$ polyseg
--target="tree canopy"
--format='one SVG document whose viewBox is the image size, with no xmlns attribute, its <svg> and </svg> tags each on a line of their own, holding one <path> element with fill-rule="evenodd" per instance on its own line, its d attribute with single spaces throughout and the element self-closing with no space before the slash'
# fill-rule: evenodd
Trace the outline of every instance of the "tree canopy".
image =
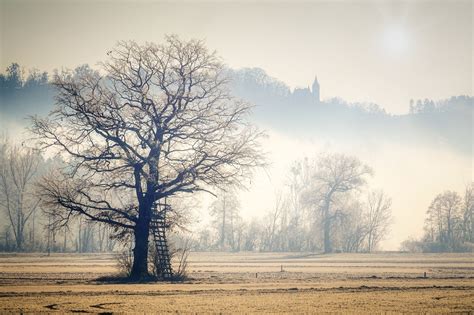
<svg viewBox="0 0 474 315">
<path fill-rule="evenodd" d="M 183 193 L 211 190 L 215 186 L 235 184 L 250 174 L 251 168 L 263 164 L 258 142 L 262 134 L 246 122 L 251 105 L 234 99 L 228 92 L 222 63 L 215 53 L 209 52 L 201 40 L 183 41 L 171 35 L 164 44 L 121 42 L 110 52 L 100 71 L 85 67 L 55 75 L 53 83 L 57 91 L 57 105 L 47 118 L 34 118 L 32 129 L 42 147 L 55 149 L 66 157 L 71 166 L 44 180 L 41 185 L 42 199 L 56 214 L 60 221 L 66 221 L 73 215 L 83 215 L 92 220 L 111 224 L 121 230 L 133 230 L 135 238 L 135 258 L 133 275 L 140 276 L 146 273 L 146 254 L 150 221 L 153 203 Z"/>
</svg>

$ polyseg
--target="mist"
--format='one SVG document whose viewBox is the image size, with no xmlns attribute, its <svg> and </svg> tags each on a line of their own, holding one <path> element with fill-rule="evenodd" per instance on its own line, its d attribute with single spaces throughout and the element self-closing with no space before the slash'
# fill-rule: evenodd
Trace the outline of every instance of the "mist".
<svg viewBox="0 0 474 315">
<path fill-rule="evenodd" d="M 290 314 L 349 313 L 472 313 L 474 309 L 474 191 L 473 0 L 343 0 L 339 1 L 317 0 L 135 0 L 0 0 L 0 312 L 58 313 L 286 313 Z"/>
<path fill-rule="evenodd" d="M 358 193 L 362 198 L 371 189 L 382 189 L 391 197 L 393 218 L 389 231 L 382 241 L 379 248 L 385 250 L 398 250 L 405 239 L 422 237 L 426 212 L 435 195 L 446 190 L 463 191 L 473 177 L 472 161 L 472 97 L 465 96 L 453 97 L 445 100 L 413 101 L 406 106 L 410 112 L 402 115 L 389 114 L 379 105 L 372 103 L 351 103 L 339 98 L 317 100 L 311 89 L 292 89 L 281 80 L 270 77 L 262 68 L 227 69 L 231 79 L 230 87 L 234 97 L 245 100 L 253 105 L 250 118 L 259 129 L 265 131 L 266 136 L 262 141 L 262 149 L 266 156 L 267 165 L 261 169 L 256 169 L 253 176 L 248 179 L 237 193 L 241 203 L 241 215 L 244 221 L 263 220 L 275 205 L 277 198 L 288 190 L 291 169 L 295 162 L 305 159 L 314 159 L 322 154 L 339 153 L 355 156 L 372 168 L 374 173 Z M 37 86 L 16 90 L 14 94 L 8 93 L 6 89 L 2 89 L 2 130 L 15 142 L 22 143 L 33 136 L 27 129 L 30 123 L 28 116 L 44 115 L 54 108 L 54 89 L 45 82 Z M 191 224 L 195 233 L 202 229 L 212 229 L 209 209 L 215 197 L 201 193 L 194 198 L 198 205 L 191 213 L 195 219 Z M 324 91 L 324 80 L 319 77 L 318 92 Z"/>
</svg>

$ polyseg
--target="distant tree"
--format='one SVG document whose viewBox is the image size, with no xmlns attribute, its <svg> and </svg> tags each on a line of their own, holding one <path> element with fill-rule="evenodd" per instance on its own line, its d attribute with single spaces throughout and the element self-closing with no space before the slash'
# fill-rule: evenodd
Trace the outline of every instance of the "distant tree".
<svg viewBox="0 0 474 315">
<path fill-rule="evenodd" d="M 409 106 L 409 112 L 410 114 L 414 114 L 415 113 L 415 109 L 414 100 L 412 99 L 410 99 Z"/>
<path fill-rule="evenodd" d="M 234 251 L 236 247 L 235 238 L 235 228 L 240 218 L 239 212 L 240 210 L 240 203 L 236 195 L 236 191 L 230 187 L 222 190 L 217 196 L 217 199 L 212 203 L 210 211 L 211 214 L 214 218 L 214 224 L 218 230 L 219 238 L 219 248 L 223 250 L 230 247 Z"/>
<path fill-rule="evenodd" d="M 232 85 L 236 92 L 242 94 L 250 94 L 257 95 L 263 99 L 268 98 L 274 99 L 280 97 L 287 97 L 290 93 L 290 89 L 285 83 L 269 76 L 263 69 L 257 68 L 244 68 L 237 70 L 228 69 L 233 84 Z"/>
<path fill-rule="evenodd" d="M 474 243 L 474 216 L 473 218 L 474 210 L 474 183 L 469 183 L 471 184 L 467 185 L 465 190 L 462 207 L 463 225 L 462 227 L 463 231 L 463 240 L 469 242 Z"/>
<path fill-rule="evenodd" d="M 303 194 L 310 182 L 310 177 L 313 171 L 309 160 L 306 158 L 300 161 L 296 161 L 291 167 L 288 177 L 286 181 L 288 192 L 285 209 L 288 213 L 287 240 L 288 246 L 287 250 L 294 251 L 305 250 L 305 236 L 311 224 L 308 220 L 305 220 L 308 214 L 308 208 L 304 201 Z"/>
<path fill-rule="evenodd" d="M 213 248 L 214 241 L 210 231 L 211 229 L 212 228 L 207 226 L 202 228 L 197 232 L 196 242 L 194 244 L 194 249 L 200 251 L 205 251 L 209 250 Z"/>
<path fill-rule="evenodd" d="M 6 74 L 0 74 L 0 88 L 6 89 L 9 90 L 18 89 L 22 88 L 24 82 L 23 81 L 23 72 L 19 64 L 17 63 L 12 63 L 11 65 L 7 67 L 6 72 Z"/>
<path fill-rule="evenodd" d="M 363 250 L 364 242 L 367 237 L 367 225 L 364 216 L 364 208 L 363 204 L 352 196 L 349 196 L 343 205 L 339 205 L 339 207 L 342 211 L 341 216 L 338 216 L 339 228 L 336 234 L 339 237 L 340 247 L 343 252 L 359 252 Z"/>
<path fill-rule="evenodd" d="M 41 86 L 48 84 L 48 73 L 46 72 L 40 72 L 40 71 L 36 69 L 32 69 L 29 74 L 25 82 L 24 83 L 24 87 L 27 88 L 33 88 Z"/>
<path fill-rule="evenodd" d="M 97 228 L 98 228 L 98 243 L 99 251 L 102 252 L 109 252 L 113 251 L 115 246 L 118 240 L 113 238 L 113 227 L 109 225 L 105 224 L 99 224 Z"/>
<path fill-rule="evenodd" d="M 401 251 L 412 252 L 422 252 L 423 250 L 423 243 L 420 241 L 412 237 L 406 240 L 401 243 L 400 248 Z"/>
<path fill-rule="evenodd" d="M 16 242 L 16 249 L 19 251 L 24 251 L 26 226 L 31 217 L 37 209 L 39 204 L 39 199 L 34 195 L 33 186 L 35 178 L 38 174 L 38 167 L 41 160 L 41 156 L 37 151 L 23 147 L 15 146 L 10 145 L 7 138 L 3 138 L 0 144 L 0 207 L 5 211 Z"/>
<path fill-rule="evenodd" d="M 405 249 L 410 247 L 410 250 L 428 252 L 450 252 L 459 251 L 466 252 L 473 251 L 472 243 L 473 237 L 473 221 L 472 223 L 474 198 L 473 197 L 473 183 L 466 186 L 463 199 L 456 191 L 446 191 L 437 195 L 431 203 L 427 211 L 427 216 L 425 220 L 424 235 L 420 240 L 411 239 L 404 242 Z"/>
<path fill-rule="evenodd" d="M 248 224 L 244 232 L 242 243 L 242 249 L 245 251 L 254 251 L 259 250 L 261 249 L 262 231 L 262 227 L 260 223 L 260 222 L 255 219 L 252 219 Z"/>
<path fill-rule="evenodd" d="M 391 221 L 391 199 L 386 196 L 382 191 L 373 191 L 368 194 L 367 207 L 365 214 L 365 222 L 367 233 L 367 251 L 372 252 L 383 238 L 386 234 Z"/>
<path fill-rule="evenodd" d="M 281 250 L 286 247 L 282 244 L 288 236 L 286 232 L 286 209 L 288 208 L 288 204 L 284 197 L 280 192 L 276 196 L 275 203 L 273 209 L 268 212 L 264 222 L 264 232 L 262 245 L 264 250 L 268 251 L 272 251 Z"/>
<path fill-rule="evenodd" d="M 429 226 L 428 230 L 431 231 L 431 236 L 432 240 L 446 245 L 450 250 L 454 250 L 458 240 L 459 228 L 459 224 L 461 223 L 460 208 L 462 199 L 455 191 L 445 191 L 444 193 L 438 194 L 431 204 L 427 212 L 428 213 L 427 224 Z"/>
<path fill-rule="evenodd" d="M 5 74 L 0 74 L 0 92 L 5 92 L 5 90 L 16 90 L 24 88 L 29 88 L 48 84 L 48 72 L 41 72 L 36 69 L 31 69 L 28 75 L 25 80 L 25 72 L 22 68 L 18 63 L 13 63 L 7 67 Z"/>
<path fill-rule="evenodd" d="M 134 243 L 131 277 L 139 279 L 149 274 L 147 267 L 150 225 L 154 204 L 176 195 L 209 190 L 213 187 L 238 183 L 244 177 L 249 176 L 252 168 L 261 164 L 258 142 L 261 133 L 248 126 L 246 118 L 252 106 L 233 99 L 228 93 L 222 64 L 215 54 L 209 52 L 201 41 L 182 41 L 175 36 L 167 37 L 165 44 L 137 44 L 133 42 L 121 42 L 108 54 L 109 60 L 103 64 L 102 73 L 86 67 L 61 73 L 54 77 L 53 83 L 57 90 L 57 105 L 48 118 L 34 118 L 32 131 L 37 134 L 41 147 L 55 149 L 68 158 L 71 167 L 44 179 L 41 185 L 42 199 L 45 205 L 56 213 L 62 222 L 77 215 L 113 226 L 119 231 L 130 233 Z M 128 204 L 122 205 L 115 196 L 134 193 L 134 199 Z"/>
<path fill-rule="evenodd" d="M 94 247 L 95 243 L 94 239 L 95 233 L 95 226 L 92 221 L 84 220 L 83 222 L 82 217 L 79 217 L 78 222 L 77 236 L 76 243 L 76 251 L 80 253 L 88 252 L 92 252 L 96 249 Z"/>
<path fill-rule="evenodd" d="M 338 223 L 338 229 L 333 232 L 334 237 L 338 238 L 340 249 L 345 252 L 371 252 L 376 249 L 381 240 L 387 235 L 388 229 L 391 222 L 391 200 L 381 191 L 372 191 L 368 193 L 367 201 L 360 200 L 353 194 L 346 195 L 346 198 L 339 198 L 338 202 L 333 205 L 340 211 L 340 215 L 334 221 Z"/>
<path fill-rule="evenodd" d="M 326 253 L 332 252 L 331 234 L 334 222 L 342 213 L 335 207 L 333 207 L 339 197 L 356 190 L 362 187 L 366 182 L 366 177 L 372 174 L 372 170 L 355 157 L 349 156 L 342 154 L 329 154 L 321 156 L 316 162 L 315 167 L 312 173 L 310 186 L 305 193 L 307 202 L 312 205 L 321 219 L 323 233 L 324 251 Z"/>
</svg>

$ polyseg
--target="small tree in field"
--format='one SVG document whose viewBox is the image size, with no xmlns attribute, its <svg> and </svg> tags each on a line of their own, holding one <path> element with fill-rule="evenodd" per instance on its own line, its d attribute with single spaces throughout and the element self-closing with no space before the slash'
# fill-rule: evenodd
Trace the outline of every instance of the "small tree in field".
<svg viewBox="0 0 474 315">
<path fill-rule="evenodd" d="M 53 83 L 57 90 L 57 105 L 48 118 L 33 118 L 33 130 L 43 148 L 55 148 L 69 161 L 69 167 L 44 179 L 40 185 L 43 202 L 64 222 L 74 216 L 81 215 L 90 220 L 105 223 L 115 227 L 117 233 L 129 232 L 134 240 L 132 278 L 141 279 L 149 274 L 147 266 L 150 225 L 154 202 L 180 194 L 209 190 L 212 186 L 233 185 L 250 174 L 250 169 L 262 163 L 258 148 L 258 140 L 261 134 L 246 124 L 246 116 L 251 108 L 248 104 L 235 100 L 228 94 L 222 64 L 215 54 L 209 52 L 201 41 L 183 41 L 171 35 L 164 44 L 120 42 L 116 48 L 108 53 L 109 59 L 103 64 L 101 73 L 85 67 L 55 75 Z"/>
</svg>

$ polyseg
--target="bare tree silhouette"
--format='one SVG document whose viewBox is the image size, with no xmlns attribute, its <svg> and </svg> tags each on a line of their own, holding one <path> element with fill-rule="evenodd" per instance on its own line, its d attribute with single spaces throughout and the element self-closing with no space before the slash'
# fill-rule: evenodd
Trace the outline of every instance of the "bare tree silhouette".
<svg viewBox="0 0 474 315">
<path fill-rule="evenodd" d="M 250 175 L 251 168 L 261 165 L 263 160 L 258 143 L 262 133 L 247 123 L 246 117 L 251 108 L 249 104 L 235 100 L 228 93 L 222 63 L 215 53 L 209 52 L 201 40 L 183 41 L 174 36 L 168 36 L 164 44 L 120 42 L 116 48 L 108 53 L 108 61 L 102 64 L 102 72 L 83 67 L 54 76 L 54 85 L 57 90 L 57 105 L 48 118 L 33 118 L 32 131 L 37 134 L 41 147 L 57 149 L 69 162 L 69 167 L 45 178 L 40 185 L 43 202 L 57 213 L 58 222 L 65 222 L 74 216 L 81 215 L 91 220 L 113 225 L 118 233 L 131 232 L 134 241 L 132 278 L 140 279 L 147 276 L 148 243 L 153 205 L 164 198 L 199 191 L 209 191 L 215 186 L 238 184 L 242 178 Z M 124 197 L 131 196 L 127 202 L 123 202 Z"/>
</svg>

